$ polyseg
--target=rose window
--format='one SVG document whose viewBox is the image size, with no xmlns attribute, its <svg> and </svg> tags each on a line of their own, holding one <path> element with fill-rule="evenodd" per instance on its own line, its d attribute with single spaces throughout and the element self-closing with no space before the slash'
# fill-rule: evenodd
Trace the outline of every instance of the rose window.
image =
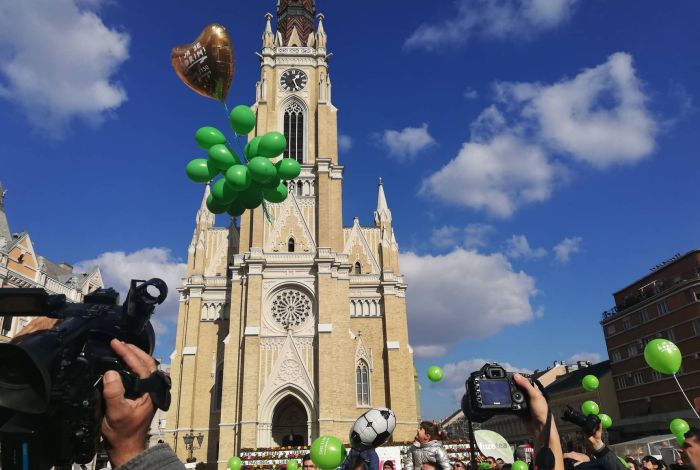
<svg viewBox="0 0 700 470">
<path fill-rule="evenodd" d="M 302 325 L 311 314 L 312 306 L 311 301 L 307 295 L 299 291 L 290 289 L 284 290 L 278 293 L 272 303 L 272 315 L 274 319 L 286 329 L 290 329 Z"/>
</svg>

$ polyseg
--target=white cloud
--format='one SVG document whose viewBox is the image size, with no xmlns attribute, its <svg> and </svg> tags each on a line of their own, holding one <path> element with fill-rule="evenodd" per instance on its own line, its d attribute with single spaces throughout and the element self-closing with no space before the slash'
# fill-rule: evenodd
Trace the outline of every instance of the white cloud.
<svg viewBox="0 0 700 470">
<path fill-rule="evenodd" d="M 463 95 L 465 99 L 473 100 L 479 98 L 479 94 L 476 90 L 469 87 L 464 91 Z"/>
<path fill-rule="evenodd" d="M 401 254 L 401 265 L 408 284 L 407 300 L 411 342 L 414 348 L 430 346 L 434 348 L 422 350 L 434 353 L 440 351 L 434 347 L 446 347 L 463 339 L 486 337 L 495 334 L 507 326 L 520 324 L 536 317 L 529 300 L 537 293 L 534 279 L 523 272 L 514 272 L 508 260 L 501 254 L 482 255 L 476 252 L 459 249 L 442 256 L 420 255 L 410 252 Z"/>
<path fill-rule="evenodd" d="M 438 171 L 424 180 L 421 190 L 423 194 L 430 194 L 445 202 L 485 210 L 498 217 L 510 217 L 518 206 L 524 203 L 543 201 L 549 198 L 556 182 L 562 177 L 563 171 L 559 166 L 549 161 L 544 151 L 539 147 L 528 143 L 517 136 L 503 134 L 486 143 L 465 143 L 457 156 Z"/>
<path fill-rule="evenodd" d="M 120 292 L 122 303 L 126 297 L 131 279 L 139 279 L 148 280 L 152 278 L 160 278 L 168 285 L 168 295 L 164 303 L 157 307 L 151 321 L 159 334 L 165 333 L 168 329 L 176 324 L 179 301 L 179 296 L 176 289 L 182 284 L 182 280 L 186 270 L 186 264 L 172 257 L 170 250 L 163 248 L 146 248 L 131 253 L 119 252 L 106 252 L 93 259 L 82 261 L 76 264 L 75 269 L 86 272 L 95 266 L 99 266 L 104 281 L 105 287 L 112 287 Z"/>
<path fill-rule="evenodd" d="M 453 398 L 460 402 L 465 392 L 465 382 L 472 372 L 477 371 L 487 363 L 497 362 L 497 361 L 479 358 L 475 359 L 463 360 L 456 363 L 447 363 L 442 366 L 444 374 L 444 379 L 438 384 L 451 390 Z M 515 366 L 507 362 L 499 362 L 499 365 L 509 372 L 517 372 L 529 374 L 533 372 L 532 370 Z"/>
<path fill-rule="evenodd" d="M 415 357 L 424 358 L 440 357 L 445 355 L 447 352 L 447 348 L 443 346 L 435 345 L 428 345 L 426 346 L 413 346 L 414 355 Z"/>
<path fill-rule="evenodd" d="M 351 149 L 353 145 L 353 141 L 351 137 L 347 135 L 341 134 L 339 137 L 338 143 L 339 149 L 342 152 L 346 152 L 350 150 L 352 150 Z"/>
<path fill-rule="evenodd" d="M 400 131 L 392 130 L 385 130 L 381 137 L 381 141 L 388 149 L 390 154 L 401 161 L 412 160 L 421 151 L 436 144 L 435 139 L 428 133 L 428 123 L 423 123 L 421 127 L 407 127 Z"/>
<path fill-rule="evenodd" d="M 451 226 L 443 226 L 432 230 L 431 243 L 435 246 L 441 248 L 447 248 L 462 247 L 467 249 L 472 248 L 486 247 L 487 239 L 494 230 L 493 226 L 485 224 L 470 224 L 463 228 Z"/>
<path fill-rule="evenodd" d="M 128 57 L 129 35 L 123 32 L 108 28 L 91 8 L 98 8 L 104 2 L 100 0 L 82 0 L 78 3 L 74 0 L 2 0 L 0 20 L 0 73 L 4 81 L 0 86 L 0 96 L 15 102 L 22 107 L 33 125 L 58 137 L 74 118 L 79 118 L 91 125 L 99 124 L 107 113 L 119 107 L 126 99 L 126 92 L 113 78 L 119 67 Z"/>
<path fill-rule="evenodd" d="M 588 361 L 595 364 L 601 361 L 601 356 L 599 353 L 585 352 L 581 352 L 573 355 L 567 359 L 567 363 L 575 363 L 579 361 Z"/>
<path fill-rule="evenodd" d="M 559 263 L 564 264 L 568 263 L 570 258 L 571 254 L 578 253 L 581 251 L 581 247 L 582 237 L 574 237 L 572 238 L 566 238 L 554 247 L 553 250 L 555 253 L 555 258 Z"/>
<path fill-rule="evenodd" d="M 435 24 L 426 23 L 417 28 L 405 42 L 404 47 L 408 49 L 418 48 L 432 50 L 440 47 L 466 44 L 474 36 L 497 39 L 528 38 L 542 31 L 555 28 L 567 20 L 573 12 L 577 0 L 459 0 L 456 2 L 457 12 L 452 17 Z"/>
<path fill-rule="evenodd" d="M 547 255 L 547 250 L 543 248 L 532 248 L 529 243 L 525 235 L 512 235 L 510 239 L 506 243 L 506 254 L 511 258 L 540 259 Z"/>
<path fill-rule="evenodd" d="M 552 85 L 544 85 L 528 83 L 502 84 L 497 87 L 501 99 L 510 103 L 518 102 L 523 106 L 522 115 L 537 122 L 542 140 L 556 150 L 565 152 L 580 160 L 597 167 L 606 167 L 614 164 L 633 163 L 647 156 L 654 150 L 657 125 L 646 107 L 646 96 L 632 66 L 632 57 L 628 54 L 619 52 L 611 55 L 605 63 L 583 71 L 571 80 L 564 80 Z"/>
</svg>

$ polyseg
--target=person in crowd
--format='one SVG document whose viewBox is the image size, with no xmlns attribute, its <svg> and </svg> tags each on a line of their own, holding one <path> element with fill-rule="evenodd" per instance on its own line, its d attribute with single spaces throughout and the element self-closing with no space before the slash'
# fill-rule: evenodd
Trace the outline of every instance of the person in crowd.
<svg viewBox="0 0 700 470">
<path fill-rule="evenodd" d="M 318 469 L 313 462 L 310 453 L 306 453 L 302 458 L 302 469 L 305 470 L 318 470 Z"/>
<path fill-rule="evenodd" d="M 505 462 L 501 468 L 501 470 L 511 470 L 512 468 L 512 464 L 506 463 Z"/>
<path fill-rule="evenodd" d="M 688 466 L 694 470 L 700 470 L 700 429 L 694 427 L 684 434 L 685 438 L 681 449 L 683 462 Z"/>
<path fill-rule="evenodd" d="M 468 467 L 467 466 L 464 461 L 460 460 L 457 460 L 453 462 L 452 466 L 453 470 L 467 470 Z"/>
<path fill-rule="evenodd" d="M 594 434 L 587 437 L 589 443 L 592 450 L 594 460 L 598 464 L 595 466 L 607 470 L 630 470 L 627 464 L 623 464 L 622 462 L 610 448 L 606 446 L 602 439 L 602 426 L 600 423 Z M 590 462 L 591 458 L 588 455 L 576 452 L 564 453 L 564 458 L 571 459 L 575 461 L 577 465 L 581 463 Z"/>
<path fill-rule="evenodd" d="M 629 456 L 624 460 L 626 460 L 629 470 L 641 470 L 641 466 L 636 460 Z"/>
<path fill-rule="evenodd" d="M 505 464 L 504 460 L 501 458 L 497 458 L 496 461 L 496 467 L 500 470 L 502 469 L 504 464 Z"/>
<path fill-rule="evenodd" d="M 343 470 L 356 470 L 355 466 L 363 462 L 367 468 L 364 470 L 379 470 L 379 459 L 378 455 L 374 449 L 360 451 L 355 449 L 351 449 L 346 458 L 342 466 Z"/>
<path fill-rule="evenodd" d="M 394 470 L 394 462 L 390 460 L 385 460 L 387 461 L 384 461 L 382 466 L 382 470 Z"/>
<path fill-rule="evenodd" d="M 659 460 L 654 457 L 650 455 L 646 455 L 642 460 L 642 465 L 645 470 L 661 470 L 659 462 Z"/>
<path fill-rule="evenodd" d="M 440 465 L 437 464 L 433 462 L 426 462 L 428 461 L 421 463 L 420 470 L 440 470 Z"/>
<path fill-rule="evenodd" d="M 496 459 L 492 456 L 487 456 L 486 459 L 486 461 L 491 468 L 493 469 L 497 468 L 497 463 Z"/>
<path fill-rule="evenodd" d="M 409 449 L 409 457 L 407 460 L 405 470 L 413 470 L 421 467 L 424 462 L 432 462 L 437 464 L 438 470 L 451 470 L 451 466 L 446 452 L 442 444 L 443 434 L 435 423 L 428 421 L 422 421 L 417 431 L 415 439 L 419 442 L 420 447 L 411 446 Z"/>
</svg>

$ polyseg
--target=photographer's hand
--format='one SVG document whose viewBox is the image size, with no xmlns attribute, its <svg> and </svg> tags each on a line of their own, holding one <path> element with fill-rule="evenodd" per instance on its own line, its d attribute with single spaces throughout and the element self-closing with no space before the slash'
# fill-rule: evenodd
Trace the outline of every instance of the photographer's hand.
<svg viewBox="0 0 700 470">
<path fill-rule="evenodd" d="M 588 455 L 582 453 L 576 452 L 569 452 L 563 454 L 563 458 L 568 459 L 575 460 L 576 462 L 575 466 L 576 466 L 582 463 L 588 462 L 592 461 Z"/>
<path fill-rule="evenodd" d="M 514 374 L 513 377 L 517 385 L 524 390 L 528 397 L 528 406 L 530 414 L 534 437 L 540 447 L 544 445 L 543 436 L 549 412 L 549 408 L 546 400 L 540 389 L 526 378 L 519 374 Z M 555 465 L 554 470 L 564 470 L 563 453 L 557 428 L 554 420 L 552 418 L 548 444 L 555 458 Z"/>
<path fill-rule="evenodd" d="M 605 444 L 602 439 L 602 424 L 599 424 L 596 430 L 593 435 L 588 436 L 587 439 L 594 451 L 598 451 L 603 448 Z"/>
<path fill-rule="evenodd" d="M 135 457 L 146 449 L 146 440 L 149 427 L 155 413 L 155 408 L 148 393 L 134 400 L 126 399 L 124 395 L 125 391 L 120 374 L 114 371 L 107 371 L 104 376 L 104 384 L 103 395 L 106 405 L 106 411 L 101 428 L 102 434 L 108 444 L 108 452 L 113 468 L 118 467 Z M 156 362 L 152 357 L 135 346 L 113 339 L 110 345 L 115 352 L 134 373 L 145 379 L 157 370 Z"/>
</svg>

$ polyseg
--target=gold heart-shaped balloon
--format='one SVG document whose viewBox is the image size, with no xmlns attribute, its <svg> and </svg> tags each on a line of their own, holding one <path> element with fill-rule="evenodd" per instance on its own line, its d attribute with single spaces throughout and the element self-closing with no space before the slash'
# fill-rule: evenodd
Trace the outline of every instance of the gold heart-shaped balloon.
<svg viewBox="0 0 700 470">
<path fill-rule="evenodd" d="M 233 78 L 235 66 L 234 51 L 228 33 L 222 25 L 213 23 L 206 27 L 193 43 L 175 47 L 171 53 L 171 63 L 180 79 L 189 87 L 201 95 L 211 97 L 220 101 L 224 102 Z"/>
</svg>

